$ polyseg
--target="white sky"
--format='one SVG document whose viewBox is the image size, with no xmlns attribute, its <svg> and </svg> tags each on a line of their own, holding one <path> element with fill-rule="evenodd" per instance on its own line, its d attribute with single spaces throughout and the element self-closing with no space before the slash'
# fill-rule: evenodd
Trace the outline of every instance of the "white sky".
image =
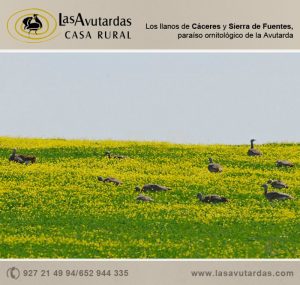
<svg viewBox="0 0 300 285">
<path fill-rule="evenodd" d="M 252 138 L 256 138 L 258 143 L 277 141 L 292 141 L 300 142 L 299 124 L 300 120 L 300 54 L 294 53 L 290 54 L 200 53 L 132 53 L 50 54 L 46 53 L 34 54 L 12 54 L 0 53 L 0 136 L 45 137 L 168 141 L 183 143 L 225 143 L 234 144 L 247 143 Z"/>
</svg>

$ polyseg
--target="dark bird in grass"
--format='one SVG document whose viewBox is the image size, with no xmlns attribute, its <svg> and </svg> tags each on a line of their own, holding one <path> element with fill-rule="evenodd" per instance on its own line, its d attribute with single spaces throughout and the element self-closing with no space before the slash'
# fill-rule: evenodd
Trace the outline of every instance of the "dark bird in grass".
<svg viewBox="0 0 300 285">
<path fill-rule="evenodd" d="M 250 144 L 251 142 L 251 146 L 249 150 L 248 151 L 248 155 L 251 156 L 261 156 L 262 154 L 262 152 L 257 149 L 254 148 L 254 143 L 255 139 L 251 139 Z"/>
<path fill-rule="evenodd" d="M 18 154 L 16 152 L 18 151 L 15 149 L 13 149 L 12 153 L 9 158 L 9 161 L 13 161 L 18 163 L 22 163 L 23 165 L 23 163 L 27 165 L 28 164 L 31 162 L 31 163 L 35 163 L 36 161 L 36 157 L 34 156 Z"/>
<path fill-rule="evenodd" d="M 103 177 L 99 176 L 98 178 L 98 182 L 99 181 L 106 183 L 112 183 L 116 185 L 117 186 L 118 186 L 123 183 L 121 181 L 117 179 L 112 177 L 108 177 L 104 179 Z"/>
<path fill-rule="evenodd" d="M 145 192 L 150 191 L 155 192 L 171 190 L 172 189 L 164 186 L 163 186 L 155 184 L 147 184 L 145 185 L 141 188 L 137 186 L 136 188 L 135 186 L 135 190 L 141 192 Z"/>
<path fill-rule="evenodd" d="M 283 182 L 279 180 L 268 180 L 268 182 L 266 182 L 272 186 L 272 187 L 277 189 L 288 188 L 288 185 Z"/>
<path fill-rule="evenodd" d="M 219 196 L 220 195 L 208 195 L 203 197 L 203 196 L 200 192 L 199 194 L 198 192 L 197 197 L 199 200 L 199 201 L 207 203 L 217 203 L 228 202 L 229 200 L 227 198 Z"/>
<path fill-rule="evenodd" d="M 277 166 L 280 167 L 293 167 L 294 165 L 294 164 L 288 161 L 284 160 L 277 160 L 276 163 Z"/>
<path fill-rule="evenodd" d="M 135 199 L 138 201 L 151 202 L 155 201 L 150 197 L 142 195 L 144 194 L 139 194 L 137 198 Z"/>
<path fill-rule="evenodd" d="M 105 151 L 104 155 L 109 158 L 122 159 L 128 158 L 126 156 L 122 155 L 111 154 L 111 152 L 109 151 Z"/>
<path fill-rule="evenodd" d="M 222 172 L 223 170 L 220 164 L 214 163 L 212 159 L 213 158 L 209 158 L 208 170 L 211 172 L 215 173 Z"/>
<path fill-rule="evenodd" d="M 281 200 L 294 199 L 293 197 L 287 194 L 278 192 L 268 192 L 268 184 L 263 184 L 262 186 L 264 189 L 264 194 L 266 198 L 270 201 L 277 200 Z"/>
</svg>

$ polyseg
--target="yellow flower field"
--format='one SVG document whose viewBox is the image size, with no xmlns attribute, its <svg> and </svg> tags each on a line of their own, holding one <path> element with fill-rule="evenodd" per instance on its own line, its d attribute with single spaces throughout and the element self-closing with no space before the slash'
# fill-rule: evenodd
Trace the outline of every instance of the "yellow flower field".
<svg viewBox="0 0 300 285">
<path fill-rule="evenodd" d="M 247 157 L 248 145 L 233 146 L 221 145 L 185 145 L 151 142 L 89 141 L 54 139 L 27 139 L 1 137 L 0 145 L 0 258 L 7 258 L 271 258 L 300 258 L 300 252 L 300 210 L 300 144 L 269 144 L 256 146 L 264 153 L 261 157 Z M 264 196 L 261 185 L 271 179 L 277 179 L 288 183 L 289 189 L 274 190 L 292 195 L 294 200 L 269 202 Z M 155 183 L 173 188 L 165 192 L 146 193 L 154 202 L 138 202 L 135 187 L 148 183 Z M 18 153 L 36 155 L 37 163 L 26 165 L 8 161 L 12 148 L 17 148 Z M 203 195 L 216 194 L 229 198 L 229 203 L 212 204 L 200 203 L 196 196 L 200 191 Z M 210 173 L 207 168 L 209 156 L 223 166 L 223 173 Z M 124 183 L 119 186 L 98 181 L 97 176 L 118 178 Z M 288 159 L 296 164 L 291 168 L 278 168 L 275 163 L 277 159 Z M 103 155 L 106 150 L 128 157 L 124 159 L 109 158 Z"/>
</svg>

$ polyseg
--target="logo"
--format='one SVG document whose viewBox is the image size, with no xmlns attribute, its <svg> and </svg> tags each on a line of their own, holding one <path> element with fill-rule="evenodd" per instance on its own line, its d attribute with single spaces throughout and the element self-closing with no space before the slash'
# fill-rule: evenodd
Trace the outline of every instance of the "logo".
<svg viewBox="0 0 300 285">
<path fill-rule="evenodd" d="M 15 267 L 12 267 L 8 269 L 7 272 L 7 277 L 10 278 L 17 280 L 20 276 L 20 271 L 19 269 Z"/>
<path fill-rule="evenodd" d="M 30 43 L 38 43 L 50 40 L 57 36 L 56 34 L 57 26 L 57 22 L 54 16 L 50 13 L 44 10 L 36 8 L 32 8 L 19 11 L 15 13 L 8 19 L 7 26 L 8 33 L 15 39 L 23 42 Z"/>
</svg>

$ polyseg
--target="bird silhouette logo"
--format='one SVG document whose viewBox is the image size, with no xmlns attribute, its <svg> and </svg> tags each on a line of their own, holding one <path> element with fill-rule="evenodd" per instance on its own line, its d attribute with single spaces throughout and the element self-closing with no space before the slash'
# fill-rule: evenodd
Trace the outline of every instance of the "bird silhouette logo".
<svg viewBox="0 0 300 285">
<path fill-rule="evenodd" d="M 7 22 L 7 30 L 11 37 L 19 41 L 27 43 L 38 43 L 48 41 L 53 39 L 59 35 L 58 29 L 58 25 L 56 17 L 48 11 L 42 9 L 36 8 L 31 8 L 17 11 L 10 16 Z"/>
<path fill-rule="evenodd" d="M 38 14 L 33 14 L 33 16 L 27 17 L 23 19 L 24 29 L 25 30 L 27 30 L 29 35 L 30 35 L 31 32 L 34 31 L 36 35 L 38 30 L 42 29 L 43 25 L 39 17 L 38 18 Z"/>
</svg>

